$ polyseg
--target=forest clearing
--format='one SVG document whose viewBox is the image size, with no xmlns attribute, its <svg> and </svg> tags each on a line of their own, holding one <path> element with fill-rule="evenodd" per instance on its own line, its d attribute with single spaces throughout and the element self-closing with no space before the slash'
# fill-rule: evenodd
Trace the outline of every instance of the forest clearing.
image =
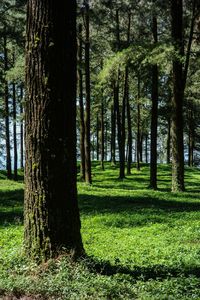
<svg viewBox="0 0 200 300">
<path fill-rule="evenodd" d="M 158 192 L 148 189 L 149 166 L 143 164 L 140 173 L 133 166 L 133 174 L 122 181 L 117 179 L 118 167 L 110 167 L 110 163 L 106 163 L 104 172 L 96 161 L 91 169 L 94 176 L 93 186 L 88 186 L 82 182 L 78 181 L 79 203 L 82 226 L 81 232 L 87 257 L 80 262 L 72 262 L 68 256 L 62 255 L 55 260 L 51 260 L 38 266 L 24 257 L 22 248 L 23 232 L 23 182 L 18 183 L 6 180 L 1 172 L 0 191 L 1 202 L 0 209 L 0 217 L 1 221 L 0 232 L 0 294 L 15 295 L 18 299 L 24 295 L 34 295 L 36 299 L 160 299 L 200 299 L 200 293 L 200 262 L 199 238 L 200 234 L 200 205 L 199 201 L 200 179 L 199 169 L 193 168 L 187 168 L 186 173 L 187 191 L 181 194 L 170 192 L 170 167 L 165 165 L 160 165 L 158 172 Z"/>
<path fill-rule="evenodd" d="M 200 299 L 200 0 L 70 0 L 64 1 L 42 0 L 0 0 L 0 300 L 81 300 L 87 299 L 173 300 Z"/>
</svg>

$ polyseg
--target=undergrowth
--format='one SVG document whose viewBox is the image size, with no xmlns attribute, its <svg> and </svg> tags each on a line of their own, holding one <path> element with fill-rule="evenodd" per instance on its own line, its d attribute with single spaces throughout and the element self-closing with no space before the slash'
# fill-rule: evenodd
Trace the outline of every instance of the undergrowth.
<svg viewBox="0 0 200 300">
<path fill-rule="evenodd" d="M 23 182 L 18 183 L 6 180 L 4 174 L 0 173 L 0 296 L 13 295 L 18 298 L 24 295 L 42 299 L 157 299 L 200 299 L 200 204 L 199 200 L 200 184 L 200 170 L 193 168 L 186 168 L 186 193 L 170 193 L 170 187 L 171 183 L 170 168 L 165 165 L 159 166 L 158 191 L 149 190 L 149 169 L 147 165 L 143 165 L 140 173 L 133 167 L 132 174 L 122 181 L 118 179 L 118 168 L 107 163 L 103 172 L 98 163 L 93 163 L 93 184 L 90 186 L 78 181 L 79 201 L 82 225 L 82 235 L 87 258 L 75 263 L 68 257 L 63 256 L 38 266 L 28 260 L 23 252 Z"/>
</svg>

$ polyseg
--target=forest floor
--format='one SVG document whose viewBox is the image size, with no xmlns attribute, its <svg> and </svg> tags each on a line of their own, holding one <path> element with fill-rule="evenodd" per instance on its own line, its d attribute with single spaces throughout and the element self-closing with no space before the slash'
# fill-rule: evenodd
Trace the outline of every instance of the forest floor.
<svg viewBox="0 0 200 300">
<path fill-rule="evenodd" d="M 149 167 L 144 164 L 139 172 L 133 168 L 132 174 L 122 181 L 118 180 L 118 169 L 106 163 L 104 173 L 97 163 L 93 163 L 93 184 L 92 187 L 78 181 L 79 202 L 82 225 L 82 234 L 84 245 L 88 258 L 76 263 L 70 262 L 69 258 L 63 256 L 38 266 L 28 261 L 22 251 L 23 229 L 23 182 L 6 181 L 4 172 L 0 172 L 0 299 L 64 299 L 68 300 L 97 299 L 176 299 L 200 299 L 200 171 L 196 168 L 186 168 L 186 193 L 170 193 L 171 182 L 170 167 L 163 165 L 159 166 L 158 175 L 158 191 L 148 190 Z"/>
</svg>

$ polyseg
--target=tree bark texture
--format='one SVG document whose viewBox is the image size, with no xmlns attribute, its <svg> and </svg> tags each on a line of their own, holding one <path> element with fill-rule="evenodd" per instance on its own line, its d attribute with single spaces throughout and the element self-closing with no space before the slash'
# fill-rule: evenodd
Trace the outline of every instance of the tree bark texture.
<svg viewBox="0 0 200 300">
<path fill-rule="evenodd" d="M 25 137 L 26 153 L 25 176 L 25 241 L 26 253 L 30 256 L 39 261 L 55 257 L 64 251 L 73 255 L 81 255 L 83 251 L 80 229 L 80 221 L 77 201 L 76 178 L 76 78 L 77 74 L 76 65 L 76 1 L 71 0 L 58 3 L 51 0 L 29 0 L 27 8 L 27 32 L 26 55 L 26 92 L 25 115 Z"/>
</svg>

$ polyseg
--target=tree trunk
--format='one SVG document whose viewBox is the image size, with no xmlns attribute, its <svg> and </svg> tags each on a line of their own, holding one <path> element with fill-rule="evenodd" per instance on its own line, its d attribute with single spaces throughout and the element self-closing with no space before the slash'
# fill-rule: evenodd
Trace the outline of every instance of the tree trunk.
<svg viewBox="0 0 200 300">
<path fill-rule="evenodd" d="M 90 24 L 89 11 L 89 7 L 88 0 L 84 0 L 85 10 L 85 27 L 86 31 L 85 50 L 85 75 L 86 95 L 86 99 L 85 120 L 85 179 L 86 183 L 90 184 L 92 183 L 91 168 L 91 160 L 90 131 Z"/>
<path fill-rule="evenodd" d="M 23 110 L 23 87 L 21 84 L 20 89 L 20 165 L 21 169 L 24 169 L 24 132 L 23 115 L 24 111 Z"/>
<path fill-rule="evenodd" d="M 150 169 L 150 188 L 154 189 L 155 191 L 157 188 L 157 134 L 158 114 L 158 66 L 153 64 L 152 69 L 152 99 L 151 120 L 151 148 Z M 152 27 L 153 29 L 152 34 L 153 32 L 154 44 L 156 45 L 158 41 L 157 30 L 157 17 L 153 15 L 153 25 Z"/>
<path fill-rule="evenodd" d="M 120 170 L 119 175 L 119 179 L 124 179 L 125 177 L 124 169 L 125 161 L 124 153 L 123 149 L 122 136 L 122 126 L 120 113 L 119 100 L 119 84 L 118 79 L 117 82 L 116 81 L 114 89 L 115 91 L 115 103 L 116 107 L 117 125 L 117 130 L 118 144 L 119 156 Z"/>
<path fill-rule="evenodd" d="M 13 142 L 14 148 L 13 146 L 14 154 L 14 176 L 13 178 L 16 182 L 18 178 L 18 161 L 17 144 L 17 139 L 16 122 L 16 87 L 15 83 L 12 84 L 13 92 Z"/>
<path fill-rule="evenodd" d="M 104 148 L 104 110 L 103 97 L 102 95 L 101 106 L 101 167 L 103 171 L 104 169 L 104 155 L 105 157 Z"/>
<path fill-rule="evenodd" d="M 148 134 L 146 134 L 145 139 L 145 152 L 146 164 L 148 164 Z"/>
<path fill-rule="evenodd" d="M 25 177 L 25 241 L 26 253 L 30 256 L 39 261 L 55 257 L 61 253 L 66 252 L 74 256 L 82 255 L 83 247 L 80 232 L 80 222 L 77 199 L 76 178 L 76 78 L 77 74 L 76 65 L 76 1 L 72 0 L 60 2 L 50 1 L 29 0 L 27 10 L 26 78 L 26 87 L 27 93 L 25 107 L 25 134 L 26 154 Z"/>
<path fill-rule="evenodd" d="M 115 99 L 114 100 L 114 104 L 111 108 L 111 164 L 114 165 L 116 164 L 116 140 L 115 142 L 116 136 L 116 114 Z"/>
<path fill-rule="evenodd" d="M 80 129 L 80 152 L 81 158 L 80 173 L 81 175 L 80 176 L 83 181 L 85 181 L 85 140 L 84 142 L 85 137 L 85 133 L 84 114 L 83 93 L 83 80 L 82 67 L 83 63 L 82 56 L 82 48 L 83 50 L 82 43 L 82 26 L 83 25 L 79 24 L 79 32 L 78 43 L 79 41 L 78 48 L 78 63 L 79 61 L 78 68 L 78 73 L 79 93 L 79 109 Z"/>
<path fill-rule="evenodd" d="M 9 118 L 9 95 L 8 84 L 7 80 L 5 80 L 4 87 L 4 96 L 5 114 L 5 123 L 6 141 L 6 162 L 7 178 L 10 179 L 12 178 L 11 163 L 11 156 L 10 152 L 11 152 L 10 141 L 10 137 Z M 8 56 L 7 43 L 7 39 L 5 34 L 4 39 L 4 71 L 6 72 L 8 69 Z"/>
<path fill-rule="evenodd" d="M 132 131 L 131 120 L 130 105 L 129 100 L 129 96 L 127 96 L 127 119 L 128 135 L 128 147 L 127 164 L 127 175 L 130 175 L 131 173 L 132 154 Z"/>
<path fill-rule="evenodd" d="M 183 76 L 183 72 L 182 61 L 178 58 L 183 56 L 184 51 L 183 46 L 183 25 L 182 21 L 183 15 L 183 7 L 182 0 L 171 0 L 172 31 L 172 38 L 174 42 L 174 46 L 176 51 L 178 55 L 175 56 L 173 62 L 173 86 L 172 109 L 172 125 L 171 129 L 172 147 L 172 191 L 184 191 L 184 155 L 183 132 L 183 99 L 184 93 Z"/>
<path fill-rule="evenodd" d="M 189 109 L 189 119 L 188 123 L 189 121 L 188 140 L 189 140 L 188 143 L 188 165 L 192 167 L 194 162 L 193 163 L 194 151 L 194 122 L 192 109 L 193 108 Z"/>
<path fill-rule="evenodd" d="M 140 168 L 140 151 L 141 135 L 141 130 L 140 125 L 141 121 L 140 118 L 141 120 L 140 111 L 140 75 L 138 75 L 138 91 L 137 108 L 137 169 L 139 172 Z"/>
<path fill-rule="evenodd" d="M 171 160 L 171 118 L 169 115 L 168 121 L 168 125 L 167 140 L 167 164 L 170 164 Z"/>
<path fill-rule="evenodd" d="M 98 162 L 99 160 L 99 117 L 97 113 L 96 126 L 96 156 Z"/>
</svg>

